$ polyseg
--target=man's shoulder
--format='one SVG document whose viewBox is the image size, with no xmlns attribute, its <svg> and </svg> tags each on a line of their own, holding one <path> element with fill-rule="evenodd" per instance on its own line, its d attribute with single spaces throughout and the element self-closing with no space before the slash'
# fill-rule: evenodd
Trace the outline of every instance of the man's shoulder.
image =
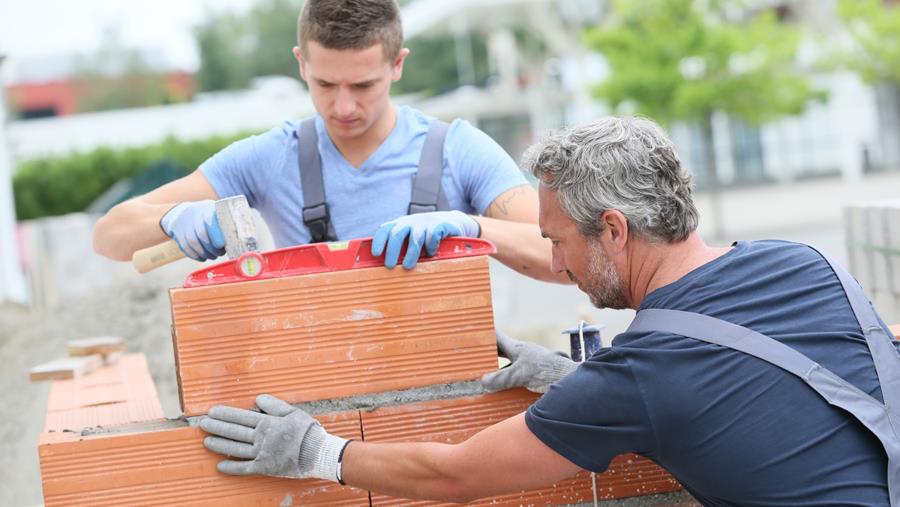
<svg viewBox="0 0 900 507">
<path fill-rule="evenodd" d="M 473 125 L 466 119 L 459 117 L 447 120 L 440 119 L 430 115 L 414 107 L 405 105 L 398 108 L 398 118 L 409 127 L 423 131 L 427 131 L 435 121 L 446 122 L 449 126 L 447 137 L 448 140 L 459 137 L 464 137 L 468 138 L 475 134 L 487 135 Z"/>
<path fill-rule="evenodd" d="M 266 156 L 280 158 L 286 150 L 290 150 L 296 146 L 298 135 L 299 125 L 303 121 L 285 120 L 282 124 L 263 132 L 249 137 L 248 141 L 252 142 L 258 156 Z"/>
</svg>

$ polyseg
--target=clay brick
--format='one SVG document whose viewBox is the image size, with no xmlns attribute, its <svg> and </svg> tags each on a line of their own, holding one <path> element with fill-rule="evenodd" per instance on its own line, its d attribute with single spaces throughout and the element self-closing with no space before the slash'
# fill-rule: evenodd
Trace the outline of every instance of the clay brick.
<svg viewBox="0 0 900 507">
<path fill-rule="evenodd" d="M 483 256 L 422 263 L 414 270 L 369 268 L 183 289 L 172 289 L 173 332 L 182 407 L 186 415 L 203 414 L 215 403 L 252 408 L 256 394 L 269 393 L 293 403 L 409 388 L 474 379 L 497 366 L 488 260 Z"/>
<path fill-rule="evenodd" d="M 135 507 L 157 505 L 224 506 L 268 505 L 320 505 L 353 506 L 368 505 L 368 492 L 338 485 L 327 481 L 282 479 L 260 476 L 229 476 L 219 473 L 214 466 L 223 457 L 208 451 L 201 445 L 206 433 L 195 427 L 180 426 L 162 430 L 87 436 L 81 437 L 73 433 L 44 433 L 39 443 L 38 450 L 42 474 L 44 501 L 47 506 L 83 506 L 98 507 L 127 505 Z M 349 438 L 361 438 L 358 411 L 317 417 L 330 432 Z"/>
<path fill-rule="evenodd" d="M 32 367 L 29 372 L 29 377 L 32 382 L 51 380 L 58 380 L 78 378 L 91 372 L 103 365 L 103 359 L 101 355 L 88 355 L 90 356 L 70 357 L 60 358 Z"/>
<path fill-rule="evenodd" d="M 124 351 L 126 347 L 125 341 L 121 338 L 117 337 L 101 336 L 103 337 L 94 337 L 71 340 L 66 343 L 68 354 L 71 356 L 81 356 L 99 354 L 105 358 L 111 354 Z"/>
<path fill-rule="evenodd" d="M 100 368 L 89 374 L 74 379 L 53 381 L 49 392 L 47 414 L 44 431 L 80 430 L 84 428 L 96 426 L 110 426 L 134 422 L 162 419 L 164 415 L 145 357 L 141 354 L 126 354 L 116 364 Z"/>
<path fill-rule="evenodd" d="M 426 441 L 448 443 L 460 442 L 482 429 L 524 411 L 538 396 L 521 388 L 478 396 L 378 408 L 368 412 L 362 412 L 363 431 L 366 441 Z M 680 485 L 667 473 L 649 460 L 633 455 L 623 455 L 614 460 L 607 472 L 596 476 L 598 498 L 609 499 L 681 490 Z M 563 505 L 594 501 L 590 473 L 583 472 L 570 479 L 548 487 L 530 491 L 482 499 L 470 505 Z M 401 505 L 446 505 L 434 502 L 405 500 L 372 493 L 372 506 Z"/>
</svg>

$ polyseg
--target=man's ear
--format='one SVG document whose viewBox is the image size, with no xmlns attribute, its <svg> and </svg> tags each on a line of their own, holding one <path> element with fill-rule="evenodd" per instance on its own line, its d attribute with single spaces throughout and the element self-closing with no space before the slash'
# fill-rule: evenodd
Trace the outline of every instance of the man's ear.
<svg viewBox="0 0 900 507">
<path fill-rule="evenodd" d="M 405 58 L 409 55 L 410 51 L 408 48 L 402 48 L 398 53 L 392 65 L 392 81 L 398 81 L 402 77 L 403 65 L 405 61 Z"/>
<path fill-rule="evenodd" d="M 618 251 L 624 249 L 627 243 L 629 234 L 629 226 L 626 218 L 622 212 L 618 210 L 612 209 L 604 212 L 599 219 L 602 227 L 607 234 L 607 239 L 614 250 Z"/>
<path fill-rule="evenodd" d="M 305 61 L 303 57 L 302 50 L 297 46 L 292 47 L 292 52 L 295 58 L 298 62 L 301 78 L 305 81 L 307 81 L 305 65 Z"/>
</svg>

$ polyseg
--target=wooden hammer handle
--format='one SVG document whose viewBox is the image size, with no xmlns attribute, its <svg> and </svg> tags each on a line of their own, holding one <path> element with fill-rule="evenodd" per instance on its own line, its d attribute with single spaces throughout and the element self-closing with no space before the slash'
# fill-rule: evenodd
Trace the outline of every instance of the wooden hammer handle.
<svg viewBox="0 0 900 507">
<path fill-rule="evenodd" d="M 163 243 L 134 252 L 132 258 L 132 262 L 136 270 L 140 273 L 145 273 L 152 270 L 185 257 L 175 240 L 169 240 Z"/>
</svg>

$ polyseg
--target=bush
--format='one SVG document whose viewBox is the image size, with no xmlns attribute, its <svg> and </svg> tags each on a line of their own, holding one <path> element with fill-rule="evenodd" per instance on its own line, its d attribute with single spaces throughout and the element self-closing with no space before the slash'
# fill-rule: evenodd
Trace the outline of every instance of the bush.
<svg viewBox="0 0 900 507">
<path fill-rule="evenodd" d="M 86 153 L 75 153 L 69 156 L 30 160 L 22 163 L 13 178 L 13 189 L 17 216 L 18 220 L 31 219 L 82 211 L 110 187 L 121 179 L 130 178 L 144 169 L 167 158 L 182 167 L 185 174 L 195 169 L 206 159 L 232 142 L 247 135 L 243 134 L 238 136 L 216 136 L 196 141 L 181 141 L 171 137 L 158 144 L 135 148 L 115 149 L 102 147 Z"/>
</svg>

